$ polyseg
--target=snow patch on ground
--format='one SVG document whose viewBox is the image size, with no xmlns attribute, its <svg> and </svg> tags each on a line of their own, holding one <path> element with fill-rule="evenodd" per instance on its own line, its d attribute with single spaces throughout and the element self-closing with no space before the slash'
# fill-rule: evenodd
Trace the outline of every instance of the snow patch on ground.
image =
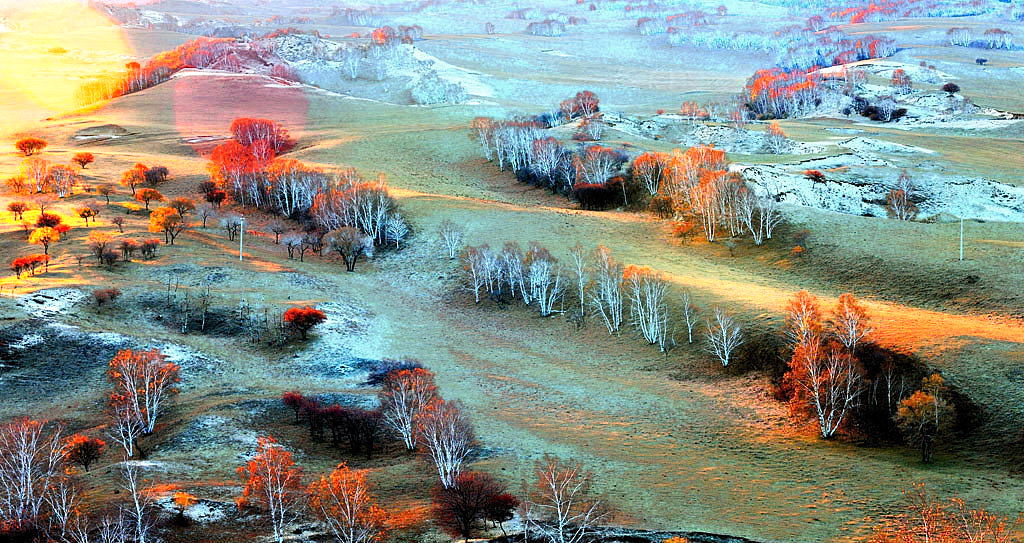
<svg viewBox="0 0 1024 543">
<path fill-rule="evenodd" d="M 237 507 L 233 504 L 203 499 L 199 499 L 194 505 L 185 510 L 184 516 L 191 521 L 196 523 L 203 524 L 211 523 L 219 521 L 227 517 L 227 515 Z M 155 504 L 168 513 L 175 516 L 179 514 L 178 507 L 174 504 L 173 495 L 156 500 Z"/>
<path fill-rule="evenodd" d="M 480 80 L 481 74 L 443 61 L 417 48 L 413 48 L 412 53 L 415 59 L 431 63 L 431 67 L 440 78 L 462 86 L 468 94 L 483 97 L 494 97 L 495 93 L 493 88 Z"/>
<path fill-rule="evenodd" d="M 44 342 L 44 338 L 40 335 L 36 334 L 27 334 L 17 341 L 8 344 L 9 348 L 17 350 L 24 350 Z"/>
<path fill-rule="evenodd" d="M 936 154 L 936 151 L 921 147 L 905 145 L 886 141 L 862 137 L 856 137 L 836 143 L 839 146 L 860 153 L 876 153 L 878 152 L 890 154 L 913 154 L 917 153 Z"/>
<path fill-rule="evenodd" d="M 898 171 L 880 159 L 852 154 L 792 164 L 782 164 L 747 166 L 734 166 L 747 180 L 761 190 L 774 194 L 784 203 L 850 214 L 870 216 L 885 216 L 884 199 L 896 180 L 883 180 L 858 174 L 863 168 L 878 167 Z M 921 200 L 918 204 L 920 219 L 942 214 L 975 219 L 995 221 L 1024 222 L 1024 188 L 984 179 L 949 175 L 940 172 L 933 174 L 918 174 L 913 177 Z M 807 169 L 818 169 L 826 172 L 826 181 L 814 182 L 802 174 Z M 827 171 L 834 168 L 848 168 L 853 166 L 854 172 L 838 174 Z"/>
<path fill-rule="evenodd" d="M 54 288 L 37 291 L 19 298 L 16 305 L 24 310 L 33 317 L 46 318 L 67 313 L 86 298 L 86 293 L 73 288 Z"/>
</svg>

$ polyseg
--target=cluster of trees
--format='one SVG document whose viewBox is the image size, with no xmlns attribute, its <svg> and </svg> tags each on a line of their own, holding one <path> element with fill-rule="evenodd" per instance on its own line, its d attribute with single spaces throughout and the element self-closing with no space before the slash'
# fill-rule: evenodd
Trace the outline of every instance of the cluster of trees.
<svg viewBox="0 0 1024 543">
<path fill-rule="evenodd" d="M 230 38 L 214 38 L 200 37 L 175 48 L 155 55 L 144 64 L 129 62 L 122 73 L 92 81 L 81 86 L 77 92 L 77 101 L 83 106 L 132 93 L 166 82 L 176 72 L 187 67 L 204 68 L 215 67 L 237 47 L 235 40 Z"/>
<path fill-rule="evenodd" d="M 905 510 L 876 530 L 869 543 L 955 543 L 962 542 L 1011 543 L 1018 540 L 1015 535 L 1020 529 L 1021 518 L 1012 519 L 981 509 L 971 509 L 963 499 L 955 497 L 944 501 L 938 499 L 928 491 L 923 484 L 916 484 L 904 492 Z"/>
<path fill-rule="evenodd" d="M 907 171 L 903 170 L 898 177 L 894 186 L 887 194 L 886 199 L 886 209 L 889 217 L 899 220 L 913 220 L 918 215 L 918 209 L 917 204 L 921 198 L 912 179 Z"/>
<path fill-rule="evenodd" d="M 251 206 L 277 213 L 301 222 L 306 233 L 299 235 L 287 235 L 282 240 L 292 258 L 297 250 L 301 259 L 310 248 L 319 254 L 325 249 L 333 250 L 343 258 L 349 271 L 353 271 L 358 258 L 372 256 L 374 248 L 393 244 L 397 247 L 411 230 L 399 211 L 396 201 L 390 196 L 385 179 L 381 175 L 374 181 L 366 181 L 353 169 L 329 173 L 296 160 L 276 157 L 294 145 L 284 128 L 272 120 L 241 118 L 232 123 L 233 140 L 218 146 L 212 151 L 208 168 L 211 174 L 211 181 L 200 186 L 206 200 L 218 206 L 229 196 L 238 205 Z M 232 238 L 242 222 L 228 218 L 223 223 Z M 275 233 L 275 239 L 279 239 L 284 230 Z"/>
<path fill-rule="evenodd" d="M 684 152 L 662 153 L 644 153 L 632 159 L 626 152 L 595 144 L 580 145 L 576 150 L 567 149 L 558 139 L 546 135 L 543 130 L 559 119 L 595 119 L 599 103 L 595 95 L 583 92 L 562 104 L 558 115 L 545 114 L 534 118 L 498 121 L 488 118 L 473 119 L 470 133 L 481 145 L 486 158 L 497 162 L 500 168 L 510 167 L 519 180 L 573 197 L 586 209 L 603 209 L 613 205 L 638 205 L 649 201 L 648 208 L 660 214 L 699 221 L 709 241 L 715 241 L 718 227 L 726 227 L 733 236 L 749 232 L 758 246 L 769 238 L 780 219 L 776 200 L 764 191 L 758 192 L 737 175 L 729 173 L 725 153 L 710 146 L 697 146 Z M 786 144 L 785 135 L 776 127 L 768 133 L 767 141 L 779 140 L 780 147 Z"/>
<path fill-rule="evenodd" d="M 785 319 L 785 335 L 791 355 L 781 385 L 782 395 L 788 399 L 794 413 L 809 414 L 816 420 L 821 437 L 828 439 L 843 431 L 859 430 L 873 437 L 884 437 L 885 432 L 898 431 L 905 441 L 920 448 L 922 461 L 929 463 L 937 440 L 952 430 L 956 416 L 948 388 L 940 374 L 931 374 L 890 357 L 878 357 L 879 349 L 869 341 L 873 330 L 866 309 L 850 294 L 842 294 L 830 315 L 826 316 L 818 299 L 802 290 L 788 304 Z M 923 374 L 918 390 L 911 392 L 915 378 Z"/>
<path fill-rule="evenodd" d="M 642 187 L 651 200 L 648 208 L 657 213 L 671 214 L 677 219 L 689 221 L 699 224 L 707 241 L 714 242 L 718 237 L 720 228 L 727 229 L 732 238 L 749 233 L 757 246 L 772 238 L 775 228 L 781 220 L 778 201 L 771 192 L 763 189 L 759 190 L 750 185 L 739 175 L 729 171 L 725 152 L 710 146 L 700 145 L 682 152 L 678 150 L 668 153 L 647 152 L 635 157 L 630 169 L 632 181 Z M 768 142 L 771 138 L 786 139 L 777 127 L 769 127 Z"/>
<path fill-rule="evenodd" d="M 86 239 L 86 246 L 96 259 L 109 267 L 113 267 L 118 261 L 130 262 L 137 251 L 145 259 L 150 259 L 154 257 L 161 243 L 159 239 L 149 239 L 135 240 L 128 238 L 117 237 L 109 233 L 100 231 L 92 231 Z"/>
<path fill-rule="evenodd" d="M 381 385 L 378 394 L 380 409 L 371 411 L 334 405 L 325 407 L 295 391 L 284 393 L 281 401 L 293 411 L 296 422 L 308 422 L 313 440 L 323 440 L 328 430 L 335 441 L 345 437 L 361 444 L 351 452 L 364 451 L 385 433 L 401 440 L 408 452 L 420 450 L 433 462 L 439 478 L 432 491 L 432 515 L 438 526 L 456 538 L 469 539 L 481 533 L 488 523 L 500 527 L 519 511 L 532 538 L 552 543 L 577 543 L 607 513 L 602 501 L 594 496 L 590 488 L 592 476 L 580 463 L 546 456 L 535 464 L 535 482 L 524 487 L 521 497 L 511 494 L 503 483 L 488 474 L 465 469 L 465 462 L 471 457 L 475 444 L 472 424 L 458 402 L 444 400 L 438 392 L 433 373 L 413 359 L 385 360 L 370 375 L 367 384 Z M 374 503 L 364 473 L 348 469 L 344 464 L 307 487 L 302 486 L 302 473 L 288 452 L 271 438 L 261 438 L 255 458 L 238 470 L 246 484 L 239 505 L 261 505 L 270 518 L 276 540 L 282 541 L 285 525 L 305 511 L 317 517 L 341 541 L 348 543 L 384 542 L 389 514 Z M 376 437 L 367 439 L 368 431 Z"/>
<path fill-rule="evenodd" d="M 501 303 L 518 299 L 527 305 L 536 307 L 542 317 L 565 312 L 581 327 L 588 315 L 598 320 L 610 334 L 618 333 L 624 324 L 631 325 L 645 341 L 665 352 L 677 344 L 674 335 L 676 325 L 669 309 L 669 284 L 663 274 L 646 267 L 626 265 L 616 260 L 608 248 L 601 246 L 589 252 L 579 245 L 572 249 L 566 264 L 562 264 L 544 248 L 534 241 L 525 253 L 516 242 L 508 242 L 499 250 L 486 245 L 468 246 L 462 252 L 462 266 L 469 289 L 473 292 L 475 302 L 480 304 L 482 295 Z M 708 351 L 724 365 L 728 365 L 734 352 L 743 342 L 739 325 L 721 309 L 715 309 L 714 316 L 704 319 Z M 702 320 L 688 293 L 680 298 L 681 320 L 687 331 L 687 343 L 694 343 L 694 330 Z"/>
<path fill-rule="evenodd" d="M 293 409 L 296 415 L 296 422 L 304 422 L 308 427 L 310 438 L 315 442 L 324 442 L 329 432 L 331 444 L 337 448 L 346 443 L 351 454 L 365 454 L 369 459 L 385 434 L 381 410 L 369 410 L 356 407 L 343 406 L 336 404 L 324 405 L 316 399 L 304 396 L 297 392 L 287 392 L 281 397 L 284 404 Z"/>
<path fill-rule="evenodd" d="M 91 153 L 83 152 L 74 154 L 70 164 L 55 164 L 38 155 L 49 145 L 45 140 L 34 137 L 27 137 L 18 140 L 14 145 L 25 157 L 21 162 L 18 174 L 7 179 L 5 184 L 13 194 L 52 193 L 61 198 L 69 196 L 80 182 L 79 170 L 94 162 L 95 158 Z"/>
<path fill-rule="evenodd" d="M 15 273 L 17 278 L 21 279 L 22 275 L 29 272 L 34 276 L 37 270 L 40 266 L 44 266 L 45 270 L 48 271 L 48 265 L 51 259 L 49 255 L 45 254 L 33 254 L 28 256 L 17 257 L 12 260 L 10 266 L 11 270 Z"/>
<path fill-rule="evenodd" d="M 856 3 L 845 8 L 832 11 L 827 15 L 833 20 L 853 24 L 865 22 L 879 22 L 904 18 L 933 17 L 957 17 L 979 15 L 986 13 L 993 8 L 990 4 L 973 0 L 946 0 L 937 2 L 933 1 L 919 0 L 902 1 L 898 0 L 885 0 Z"/>
<path fill-rule="evenodd" d="M 79 434 L 63 438 L 63 427 L 46 421 L 19 417 L 0 426 L 0 539 L 16 541 L 46 540 L 61 543 L 78 543 L 97 540 L 147 542 L 153 527 L 153 494 L 146 489 L 137 464 L 124 462 L 119 467 L 126 499 L 110 513 L 96 517 L 89 516 L 75 466 L 87 470 L 102 456 L 108 445 L 100 438 Z M 110 439 L 122 446 L 125 461 L 143 453 L 137 443 L 141 436 L 152 434 L 171 397 L 176 394 L 180 368 L 169 361 L 157 350 L 145 351 L 122 350 L 110 362 L 107 375 L 112 387 L 109 397 L 110 421 L 106 430 Z"/>
<path fill-rule="evenodd" d="M 108 436 L 122 447 L 126 459 L 138 455 L 143 458 L 146 454 L 139 445 L 139 438 L 153 434 L 160 418 L 167 410 L 169 401 L 179 392 L 177 386 L 180 381 L 180 367 L 170 361 L 157 349 L 147 351 L 126 349 L 119 351 L 109 364 L 107 375 L 112 387 L 109 397 L 111 421 L 108 427 Z"/>
<path fill-rule="evenodd" d="M 976 47 L 988 49 L 1003 49 L 1010 50 L 1014 49 L 1013 33 L 999 28 L 992 28 L 985 30 L 981 37 L 976 40 L 972 34 L 972 29 L 965 27 L 952 27 L 947 32 L 947 37 L 951 45 L 966 47 Z"/>
<path fill-rule="evenodd" d="M 494 249 L 486 244 L 476 247 L 465 247 L 461 259 L 477 304 L 481 301 L 481 292 L 495 300 L 519 298 L 526 305 L 535 305 L 541 316 L 549 316 L 557 311 L 567 284 L 565 271 L 547 249 L 535 242 L 530 243 L 525 253 L 517 242 L 507 242 L 501 250 Z"/>
</svg>

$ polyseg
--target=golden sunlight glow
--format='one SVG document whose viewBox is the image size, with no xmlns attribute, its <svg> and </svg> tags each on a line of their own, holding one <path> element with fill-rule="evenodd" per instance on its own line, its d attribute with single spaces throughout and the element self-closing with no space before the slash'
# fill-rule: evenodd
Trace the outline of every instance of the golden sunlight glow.
<svg viewBox="0 0 1024 543">
<path fill-rule="evenodd" d="M 10 107 L 31 106 L 49 114 L 63 113 L 77 108 L 75 91 L 85 82 L 102 75 L 122 71 L 133 55 L 121 28 L 79 0 L 39 0 L 15 3 L 11 0 L 0 0 L 0 17 L 7 20 L 0 30 L 0 94 Z"/>
</svg>

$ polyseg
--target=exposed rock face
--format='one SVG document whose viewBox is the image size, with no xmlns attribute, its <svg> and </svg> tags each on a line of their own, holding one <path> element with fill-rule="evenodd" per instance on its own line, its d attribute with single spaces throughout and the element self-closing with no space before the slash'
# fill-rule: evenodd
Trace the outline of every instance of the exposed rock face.
<svg viewBox="0 0 1024 543">
<path fill-rule="evenodd" d="M 851 153 L 785 164 L 734 166 L 752 184 L 758 188 L 777 195 L 781 202 L 843 213 L 870 216 L 885 216 L 886 197 L 900 172 L 899 168 L 866 149 L 873 147 L 877 150 L 894 144 L 861 138 L 855 138 L 839 144 L 858 151 Z M 919 219 L 942 214 L 973 219 L 1017 222 L 1024 221 L 1024 188 L 985 179 L 948 174 L 939 169 L 912 173 L 916 191 L 911 197 L 919 209 Z M 825 174 L 825 181 L 817 183 L 803 174 L 808 170 L 819 170 Z M 891 154 L 914 152 L 914 148 L 899 145 L 902 149 L 886 150 Z"/>
</svg>

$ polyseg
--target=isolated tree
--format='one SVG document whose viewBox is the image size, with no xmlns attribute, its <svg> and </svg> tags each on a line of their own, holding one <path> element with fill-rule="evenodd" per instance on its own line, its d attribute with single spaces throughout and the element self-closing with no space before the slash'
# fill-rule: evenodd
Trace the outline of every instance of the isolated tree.
<svg viewBox="0 0 1024 543">
<path fill-rule="evenodd" d="M 279 245 L 280 241 L 280 236 L 287 231 L 287 225 L 283 221 L 279 220 L 273 220 L 267 225 L 267 230 L 274 235 L 274 243 Z"/>
<path fill-rule="evenodd" d="M 42 151 L 48 144 L 45 140 L 34 137 L 27 137 L 18 140 L 15 144 L 16 149 L 22 153 L 23 155 L 27 157 Z"/>
<path fill-rule="evenodd" d="M 173 245 L 175 240 L 182 232 L 190 227 L 190 223 L 174 208 L 165 206 L 156 209 L 150 214 L 148 230 L 151 232 L 158 233 L 162 232 L 165 236 L 165 243 Z M 143 189 L 138 192 L 141 194 L 150 189 Z"/>
<path fill-rule="evenodd" d="M 103 289 L 97 289 L 93 291 L 93 298 L 96 302 L 97 306 L 100 307 L 106 304 L 112 303 L 123 294 L 118 288 L 105 288 Z"/>
<path fill-rule="evenodd" d="M 111 217 L 110 222 L 116 226 L 117 226 L 119 233 L 125 232 L 123 227 L 126 221 L 126 219 L 122 216 L 116 216 L 112 218 Z"/>
<path fill-rule="evenodd" d="M 743 343 L 743 338 L 740 326 L 721 308 L 714 308 L 714 319 L 706 321 L 706 337 L 708 344 L 707 349 L 725 366 L 729 365 L 733 351 Z"/>
<path fill-rule="evenodd" d="M 119 351 L 109 364 L 108 378 L 115 387 L 110 397 L 113 404 L 123 403 L 134 412 L 143 424 L 143 433 L 148 435 L 154 431 L 159 416 L 166 410 L 169 399 L 178 392 L 177 384 L 180 380 L 180 366 L 166 360 L 166 356 L 156 349 L 145 351 L 137 351 L 128 349 Z"/>
<path fill-rule="evenodd" d="M 385 425 L 398 434 L 409 451 L 415 450 L 418 443 L 417 418 L 438 396 L 433 373 L 422 367 L 392 371 L 385 375 L 378 395 Z"/>
<path fill-rule="evenodd" d="M 303 340 L 307 339 L 308 331 L 327 320 L 326 314 L 322 311 L 307 305 L 306 307 L 296 307 L 290 308 L 284 312 L 282 319 L 286 326 L 298 333 Z"/>
<path fill-rule="evenodd" d="M 949 82 L 951 83 L 945 83 L 941 88 L 942 91 L 947 93 L 951 96 L 961 91 L 959 85 Z"/>
<path fill-rule="evenodd" d="M 162 201 L 166 199 L 160 192 L 155 189 L 149 188 L 143 188 L 133 192 L 136 200 L 145 204 L 145 209 L 149 210 L 150 201 Z"/>
<path fill-rule="evenodd" d="M 177 197 L 170 200 L 168 206 L 176 210 L 180 216 L 184 217 L 196 210 L 195 202 L 191 198 L 183 197 Z"/>
<path fill-rule="evenodd" d="M 570 250 L 571 266 L 576 285 L 575 289 L 579 304 L 579 318 L 581 322 L 585 318 L 587 301 L 586 292 L 587 287 L 590 281 L 591 270 L 587 253 L 581 244 L 578 241 Z"/>
<path fill-rule="evenodd" d="M 909 443 L 914 444 L 920 447 L 922 463 L 931 463 L 935 443 L 938 437 L 948 432 L 952 424 L 953 408 L 943 397 L 947 388 L 943 378 L 937 374 L 923 378 L 921 388 L 909 397 L 901 401 L 894 418 L 897 425 Z"/>
<path fill-rule="evenodd" d="M 216 209 L 212 204 L 208 203 L 200 204 L 196 209 L 196 214 L 198 218 L 202 220 L 202 228 L 206 229 L 208 220 L 212 218 L 216 217 Z"/>
<path fill-rule="evenodd" d="M 36 137 L 24 137 L 14 142 L 14 148 L 27 157 L 34 155 L 45 149 L 48 144 L 45 139 L 43 139 Z"/>
<path fill-rule="evenodd" d="M 69 437 L 65 444 L 64 453 L 67 461 L 81 466 L 85 471 L 89 471 L 90 465 L 100 458 L 106 447 L 106 443 L 102 439 L 87 436 L 82 434 L 76 434 Z"/>
<path fill-rule="evenodd" d="M 46 421 L 26 418 L 16 418 L 0 425 L 0 519 L 16 526 L 23 526 L 32 521 L 41 519 L 49 496 L 62 471 L 63 456 L 63 443 L 60 428 L 50 424 Z"/>
<path fill-rule="evenodd" d="M 237 505 L 242 508 L 256 503 L 266 510 L 270 518 L 274 539 L 279 543 L 284 541 L 284 526 L 295 517 L 301 498 L 301 470 L 296 466 L 291 454 L 272 437 L 268 436 L 258 438 L 257 452 L 253 458 L 236 470 L 244 482 L 242 496 L 236 500 Z"/>
<path fill-rule="evenodd" d="M 15 221 L 19 221 L 23 219 L 23 215 L 28 209 L 28 203 L 19 201 L 10 202 L 7 206 L 7 210 L 11 212 L 13 216 Z"/>
<path fill-rule="evenodd" d="M 50 245 L 59 241 L 60 239 L 60 235 L 54 228 L 48 227 L 43 227 L 33 230 L 29 238 L 29 244 L 41 245 L 44 249 L 44 254 L 48 255 L 48 250 Z"/>
<path fill-rule="evenodd" d="M 447 488 L 453 485 L 465 462 L 474 449 L 473 445 L 475 440 L 473 428 L 468 416 L 464 412 L 459 401 L 448 401 L 438 398 L 433 401 L 424 408 L 417 419 L 417 432 L 437 470 L 441 485 Z"/>
<path fill-rule="evenodd" d="M 112 235 L 106 232 L 98 231 L 93 231 L 89 233 L 87 240 L 87 244 L 94 255 L 99 259 L 101 259 L 102 255 L 112 243 L 114 238 Z"/>
<path fill-rule="evenodd" d="M 523 506 L 524 520 L 529 531 L 540 535 L 543 540 L 552 543 L 580 543 L 585 540 L 587 533 L 597 525 L 605 515 L 604 504 L 591 493 L 592 474 L 584 468 L 582 464 L 574 460 L 564 460 L 551 456 L 545 456 L 543 460 L 538 461 L 535 467 L 535 482 L 527 488 Z"/>
<path fill-rule="evenodd" d="M 480 472 L 463 472 L 458 475 L 451 487 L 436 485 L 432 492 L 433 516 L 439 526 L 453 537 L 467 540 L 471 538 L 481 522 L 487 520 L 489 516 L 504 516 L 499 509 L 503 507 L 514 509 L 515 498 L 509 495 L 505 486 L 488 474 Z"/>
<path fill-rule="evenodd" d="M 330 474 L 311 484 L 308 490 L 309 498 L 309 507 L 340 543 L 375 543 L 385 540 L 386 534 L 387 512 L 375 503 L 366 475 L 366 470 L 357 470 L 349 468 L 345 463 L 340 463 Z"/>
<path fill-rule="evenodd" d="M 445 218 L 441 223 L 438 229 L 438 234 L 441 241 L 447 252 L 449 259 L 453 259 L 457 257 L 462 247 L 464 232 L 462 228 L 458 226 L 451 220 Z"/>
<path fill-rule="evenodd" d="M 693 343 L 693 330 L 699 319 L 699 312 L 697 308 L 693 303 L 689 292 L 684 292 L 681 297 L 682 312 L 687 329 L 688 343 Z"/>
<path fill-rule="evenodd" d="M 84 170 L 87 166 L 95 161 L 95 158 L 93 154 L 88 152 L 80 152 L 75 154 L 72 158 L 72 162 L 76 164 Z"/>
<path fill-rule="evenodd" d="M 198 498 L 190 493 L 182 491 L 176 491 L 172 496 L 172 502 L 178 513 L 177 519 L 180 524 L 184 524 L 186 520 L 185 513 L 189 509 L 198 503 Z"/>
</svg>

